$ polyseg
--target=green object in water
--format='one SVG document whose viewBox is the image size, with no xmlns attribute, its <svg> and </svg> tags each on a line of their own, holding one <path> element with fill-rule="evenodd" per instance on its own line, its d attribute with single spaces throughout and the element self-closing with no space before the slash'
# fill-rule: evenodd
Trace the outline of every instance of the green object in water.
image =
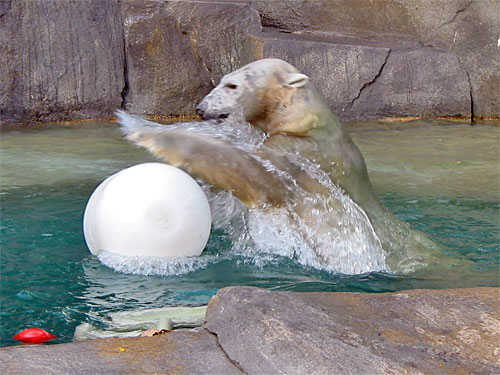
<svg viewBox="0 0 500 375">
<path fill-rule="evenodd" d="M 112 337 L 131 337 L 138 336 L 144 331 L 152 329 L 159 330 L 170 330 L 182 328 L 191 328 L 201 326 L 205 319 L 205 315 L 207 306 L 199 306 L 197 307 L 169 307 L 140 310 L 124 311 L 110 314 L 108 323 L 106 329 L 98 328 L 88 323 L 79 324 L 75 329 L 74 339 L 78 341 L 88 339 Z"/>
</svg>

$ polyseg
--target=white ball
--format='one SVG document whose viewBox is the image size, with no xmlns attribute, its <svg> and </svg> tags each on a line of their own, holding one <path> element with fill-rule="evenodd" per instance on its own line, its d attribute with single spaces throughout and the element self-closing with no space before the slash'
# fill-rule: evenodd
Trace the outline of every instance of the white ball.
<svg viewBox="0 0 500 375">
<path fill-rule="evenodd" d="M 200 186 L 188 174 L 177 168 L 162 163 L 145 163 L 125 169 L 107 178 L 95 189 L 88 202 L 84 213 L 83 226 L 84 237 L 91 253 L 96 255 L 103 250 L 109 252 L 126 256 L 150 256 L 155 257 L 172 256 L 199 256 L 206 245 L 210 233 L 211 221 L 210 208 L 206 197 Z"/>
</svg>

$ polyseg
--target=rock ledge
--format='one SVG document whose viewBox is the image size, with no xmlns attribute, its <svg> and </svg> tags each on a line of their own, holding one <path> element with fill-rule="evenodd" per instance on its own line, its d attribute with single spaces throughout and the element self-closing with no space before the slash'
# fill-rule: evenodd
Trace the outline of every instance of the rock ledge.
<svg viewBox="0 0 500 375">
<path fill-rule="evenodd" d="M 0 373 L 5 374 L 198 374 L 347 374 L 496 374 L 500 372 L 500 308 L 499 304 L 500 288 L 485 288 L 438 290 L 412 290 L 393 293 L 370 294 L 356 293 L 304 293 L 276 292 L 250 287 L 229 287 L 221 290 L 209 303 L 204 327 L 189 331 L 175 331 L 149 338 L 105 339 L 55 345 L 9 347 L 0 350 Z"/>
</svg>

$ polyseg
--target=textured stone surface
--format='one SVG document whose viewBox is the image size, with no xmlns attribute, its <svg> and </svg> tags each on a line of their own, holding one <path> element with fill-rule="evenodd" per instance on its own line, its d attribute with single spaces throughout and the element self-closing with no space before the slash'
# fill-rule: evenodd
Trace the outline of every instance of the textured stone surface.
<svg viewBox="0 0 500 375">
<path fill-rule="evenodd" d="M 385 1 L 319 0 L 312 1 L 294 0 L 108 0 L 69 1 L 61 0 L 0 0 L 0 122 L 22 121 L 26 122 L 109 116 L 119 107 L 136 113 L 163 115 L 193 113 L 197 102 L 217 83 L 221 76 L 260 56 L 283 57 L 310 76 L 342 119 L 388 116 L 461 116 L 476 119 L 500 116 L 500 49 L 498 40 L 500 33 L 500 2 L 496 0 L 412 0 Z M 273 30 L 276 34 L 261 33 L 261 24 Z M 254 43 L 241 43 L 254 34 Z"/>
<path fill-rule="evenodd" d="M 292 64 L 303 73 L 308 75 L 315 86 L 326 100 L 331 109 L 340 117 L 345 118 L 351 107 L 353 102 L 368 83 L 375 80 L 385 63 L 390 51 L 388 46 L 369 44 L 341 38 L 311 38 L 273 32 L 267 32 L 257 36 L 249 37 L 246 42 L 248 54 L 245 63 L 262 58 L 280 58 Z"/>
<path fill-rule="evenodd" d="M 115 0 L 104 1 L 94 0 L 71 2 L 63 0 L 23 0 L 7 1 L 3 0 L 0 4 L 0 114 L 0 121 L 15 120 L 50 120 L 67 118 L 104 117 L 112 114 L 113 110 L 121 105 L 121 93 L 124 87 L 123 65 L 124 61 L 122 22 L 119 2 Z"/>
<path fill-rule="evenodd" d="M 365 113 L 370 117 L 388 117 L 397 113 L 401 116 L 421 116 L 428 117 L 447 116 L 470 117 L 472 113 L 471 106 L 470 88 L 467 72 L 454 54 L 447 51 L 430 48 L 419 48 L 421 49 L 391 50 L 377 78 L 367 83 L 356 99 L 352 102 L 350 116 L 352 118 L 361 118 Z"/>
<path fill-rule="evenodd" d="M 404 0 L 392 1 L 380 0 L 362 1 L 340 0 L 319 0 L 313 1 L 291 0 L 287 1 L 269 0 L 249 0 L 251 5 L 261 13 L 263 25 L 289 32 L 308 32 L 351 37 L 381 42 L 394 42 L 423 47 L 434 47 L 454 53 L 467 72 L 470 79 L 470 95 L 472 99 L 472 111 L 475 117 L 500 117 L 500 48 L 498 41 L 500 34 L 500 2 L 496 0 L 434 0 Z"/>
<path fill-rule="evenodd" d="M 440 48 L 446 48 L 456 54 L 459 60 L 467 71 L 470 81 L 471 93 L 474 114 L 478 119 L 482 117 L 500 117 L 500 2 L 495 0 L 469 0 L 453 14 L 449 14 L 446 20 L 438 25 L 425 29 L 426 33 L 422 42 L 425 45 L 436 46 Z M 425 22 L 426 18 L 420 17 L 421 22 Z M 414 12 L 418 11 L 417 7 Z"/>
<path fill-rule="evenodd" d="M 355 36 L 365 39 L 384 41 L 404 40 L 418 40 L 429 31 L 442 24 L 449 21 L 475 0 L 440 0 L 439 4 L 434 0 L 401 0 L 395 1 L 377 0 L 363 1 L 341 0 L 317 0 L 313 1 L 291 0 L 285 2 L 278 0 L 248 0 L 253 7 L 259 11 L 263 19 L 264 26 L 269 26 L 289 31 L 307 30 L 329 32 L 341 35 Z M 496 0 L 476 0 L 490 2 Z M 436 10 L 436 6 L 440 7 L 438 13 Z"/>
<path fill-rule="evenodd" d="M 127 60 L 128 91 L 125 108 L 135 113 L 150 114 L 175 114 L 194 113 L 195 106 L 216 84 L 223 75 L 239 67 L 239 56 L 242 51 L 241 43 L 247 34 L 260 32 L 261 28 L 259 14 L 247 5 L 235 3 L 218 3 L 199 1 L 193 2 L 189 1 L 183 2 L 155 0 L 125 2 L 122 11 L 124 20 Z"/>
<path fill-rule="evenodd" d="M 379 294 L 339 293 L 279 293 L 253 288 L 224 288 L 210 302 L 207 312 L 207 329 L 217 335 L 219 344 L 229 358 L 248 374 L 348 374 L 494 374 L 499 372 L 500 308 L 498 303 L 500 295 L 498 288 L 488 288 L 445 290 L 418 290 Z"/>
<path fill-rule="evenodd" d="M 402 116 L 454 116 L 469 117 L 471 113 L 470 89 L 467 73 L 453 53 L 432 48 L 410 47 L 399 44 L 369 42 L 359 39 L 311 35 L 295 35 L 272 32 L 265 33 L 247 38 L 247 62 L 261 58 L 280 58 L 291 63 L 304 73 L 310 76 L 313 83 L 321 92 L 329 105 L 343 120 L 391 116 L 395 114 Z"/>
<path fill-rule="evenodd" d="M 91 340 L 83 342 L 55 345 L 20 346 L 0 349 L 0 373 L 5 375 L 26 374 L 65 375 L 97 375 L 128 374 L 133 375 L 146 374 L 150 375 L 181 374 L 241 374 L 240 370 L 231 363 L 217 345 L 216 338 L 205 330 L 195 331 L 176 331 L 148 338 L 110 339 Z"/>
</svg>

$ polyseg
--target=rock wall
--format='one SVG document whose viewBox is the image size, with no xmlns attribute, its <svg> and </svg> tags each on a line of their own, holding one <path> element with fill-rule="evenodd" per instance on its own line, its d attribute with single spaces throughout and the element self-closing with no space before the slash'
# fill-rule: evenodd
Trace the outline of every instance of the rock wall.
<svg viewBox="0 0 500 375">
<path fill-rule="evenodd" d="M 467 72 L 452 52 L 431 48 L 417 48 L 382 42 L 372 42 L 359 39 L 311 34 L 288 34 L 278 33 L 272 30 L 265 30 L 261 35 L 249 37 L 247 43 L 251 45 L 247 50 L 257 52 L 247 60 L 268 57 L 279 57 L 289 62 L 310 77 L 314 85 L 320 90 L 332 109 L 343 119 L 375 118 L 397 116 L 416 116 L 433 117 L 444 116 L 471 117 L 471 104 L 470 87 Z"/>
<path fill-rule="evenodd" d="M 345 120 L 394 116 L 454 116 L 475 119 L 500 116 L 500 3 L 495 0 L 443 0 L 437 3 L 432 0 L 367 1 L 333 0 L 200 0 L 107 0 L 69 1 L 63 0 L 0 0 L 0 122 L 28 122 L 111 116 L 115 109 L 122 108 L 139 114 L 170 115 L 193 113 L 195 105 L 217 82 L 221 76 L 257 58 L 274 57 L 285 59 L 310 76 L 335 111 Z"/>
<path fill-rule="evenodd" d="M 419 50 L 417 54 L 423 56 L 428 52 L 432 53 L 432 49 L 448 53 L 449 57 L 441 56 L 443 64 L 460 65 L 460 69 L 453 67 L 448 76 L 442 77 L 443 70 L 438 69 L 438 75 L 432 83 L 435 61 L 426 66 L 426 58 L 415 61 L 409 59 L 393 61 L 398 66 L 391 69 L 413 71 L 413 78 L 424 78 L 426 83 L 435 87 L 441 83 L 440 89 L 455 95 L 469 94 L 469 116 L 498 118 L 500 113 L 500 31 L 500 2 L 496 0 L 408 0 L 388 1 L 384 0 L 358 1 L 345 0 L 285 1 L 251 0 L 251 5 L 260 12 L 264 25 L 283 31 L 295 33 L 306 32 L 327 35 L 338 35 L 380 42 L 391 43 L 396 50 Z M 384 86 L 385 81 L 371 83 L 382 87 L 374 91 L 383 91 L 385 95 L 391 96 L 392 88 Z M 399 90 L 404 91 L 404 85 L 413 85 L 412 77 L 401 78 Z M 469 85 L 468 92 L 462 93 L 464 79 Z M 465 111 L 459 110 L 456 115 L 465 115 Z M 418 63 L 421 72 L 413 70 Z M 432 93 L 434 87 L 429 87 L 426 93 Z M 458 79 L 458 85 L 454 86 L 454 78 Z M 464 106 L 467 99 L 464 98 L 460 104 Z M 447 110 L 451 116 L 454 112 Z"/>
<path fill-rule="evenodd" d="M 246 35 L 261 32 L 259 13 L 244 4 L 219 4 L 211 2 L 141 1 L 123 2 L 122 13 L 125 35 L 126 64 L 128 81 L 128 91 L 124 107 L 134 113 L 159 114 L 193 114 L 197 104 L 217 83 L 222 76 L 240 67 L 239 58 L 242 52 L 242 42 Z"/>
<path fill-rule="evenodd" d="M 0 4 L 0 94 L 0 120 L 9 121 L 57 120 L 64 118 L 79 118 L 107 116 L 122 105 L 122 93 L 124 86 L 124 65 L 123 24 L 118 0 L 101 1 L 97 0 L 70 2 L 62 0 L 2 0 Z"/>
</svg>

